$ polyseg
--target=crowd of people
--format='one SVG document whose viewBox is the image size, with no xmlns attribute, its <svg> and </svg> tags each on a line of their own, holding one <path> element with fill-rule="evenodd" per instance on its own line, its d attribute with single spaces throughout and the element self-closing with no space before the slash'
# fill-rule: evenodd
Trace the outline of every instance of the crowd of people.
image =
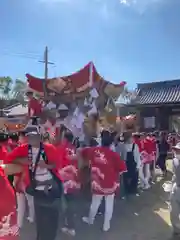
<svg viewBox="0 0 180 240">
<path fill-rule="evenodd" d="M 76 235 L 73 204 L 84 183 L 90 181 L 92 197 L 90 208 L 88 216 L 83 216 L 82 221 L 87 224 L 92 225 L 98 212 L 102 212 L 104 216 L 103 232 L 109 231 L 114 207 L 114 198 L 120 187 L 121 197 L 126 198 L 135 193 L 138 197 L 139 188 L 146 190 L 151 188 L 151 183 L 154 179 L 156 168 L 160 168 L 164 177 L 167 173 L 166 164 L 166 160 L 172 149 L 177 153 L 177 148 L 171 147 L 178 143 L 178 135 L 163 132 L 159 133 L 133 133 L 130 131 L 119 133 L 114 131 L 102 130 L 100 136 L 89 139 L 88 143 L 78 141 L 69 130 L 64 127 L 60 129 L 58 136 L 52 139 L 47 132 L 42 136 L 36 125 L 19 133 L 10 134 L 0 133 L 0 154 L 1 158 L 0 177 L 0 184 L 4 198 L 0 199 L 0 239 L 7 240 L 13 240 L 19 237 L 19 230 L 23 227 L 24 217 L 26 213 L 26 201 L 28 208 L 28 221 L 31 223 L 35 221 L 37 236 L 37 240 L 55 240 L 59 222 L 59 210 L 62 204 L 62 199 L 65 203 L 66 207 L 63 208 L 63 224 L 62 229 L 63 233 L 73 236 Z M 178 226 L 177 215 L 173 210 L 171 215 L 175 230 L 179 235 L 180 229 Z M 86 169 L 90 169 L 90 175 L 84 173 Z"/>
</svg>

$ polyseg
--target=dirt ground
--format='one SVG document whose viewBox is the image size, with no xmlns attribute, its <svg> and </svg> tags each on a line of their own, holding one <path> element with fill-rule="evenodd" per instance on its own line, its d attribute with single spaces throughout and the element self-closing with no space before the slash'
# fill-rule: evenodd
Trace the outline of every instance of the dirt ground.
<svg viewBox="0 0 180 240">
<path fill-rule="evenodd" d="M 118 239 L 127 240 L 169 240 L 171 236 L 171 228 L 169 216 L 168 206 L 168 202 L 169 194 L 164 192 L 162 186 L 164 182 L 170 180 L 172 175 L 170 172 L 167 177 L 165 181 L 157 172 L 156 180 L 151 189 L 140 193 L 140 196 L 135 196 L 131 197 L 127 200 L 122 200 L 117 197 L 115 202 L 114 213 L 112 221 L 111 230 L 107 233 L 103 233 L 101 229 L 102 228 L 103 218 L 102 216 L 98 216 L 94 225 L 90 227 L 81 222 L 81 217 L 88 212 L 90 201 L 90 199 L 78 199 L 76 203 L 77 214 L 76 217 L 76 225 L 77 235 L 73 238 L 76 240 L 120 240 Z M 35 240 L 35 233 L 34 226 L 26 223 L 22 231 L 21 236 L 21 240 Z M 62 234 L 59 227 L 57 239 L 62 239 L 64 240 L 71 238 Z M 168 163 L 169 168 L 171 169 L 171 165 L 172 164 Z M 60 224 L 61 228 L 61 221 Z"/>
</svg>

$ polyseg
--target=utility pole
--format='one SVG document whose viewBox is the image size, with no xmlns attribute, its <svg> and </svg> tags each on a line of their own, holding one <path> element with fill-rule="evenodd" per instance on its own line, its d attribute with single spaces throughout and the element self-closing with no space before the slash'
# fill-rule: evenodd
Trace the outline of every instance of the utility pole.
<svg viewBox="0 0 180 240">
<path fill-rule="evenodd" d="M 54 65 L 54 64 L 53 62 L 49 62 L 48 59 L 48 48 L 46 45 L 44 53 L 44 59 L 43 61 L 39 61 L 39 62 L 44 63 L 45 67 L 44 72 L 44 78 L 43 85 L 44 97 L 46 100 L 47 96 L 47 92 L 46 85 L 48 78 L 48 66 L 49 64 Z"/>
</svg>

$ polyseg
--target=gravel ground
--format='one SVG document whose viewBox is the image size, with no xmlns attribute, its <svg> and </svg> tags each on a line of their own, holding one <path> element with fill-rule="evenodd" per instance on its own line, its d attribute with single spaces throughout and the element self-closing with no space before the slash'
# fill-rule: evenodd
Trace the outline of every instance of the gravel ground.
<svg viewBox="0 0 180 240">
<path fill-rule="evenodd" d="M 90 227 L 81 222 L 81 217 L 88 212 L 89 205 L 90 203 L 89 199 L 79 198 L 75 204 L 77 210 L 76 221 L 76 225 L 77 235 L 73 238 L 76 240 L 120 240 L 118 239 L 127 240 L 169 240 L 171 235 L 171 227 L 169 218 L 168 203 L 169 194 L 165 193 L 162 187 L 163 183 L 171 179 L 171 175 L 170 172 L 165 180 L 157 174 L 156 180 L 151 189 L 147 191 L 141 192 L 139 197 L 134 195 L 127 200 L 121 200 L 117 197 L 115 202 L 114 213 L 112 221 L 111 230 L 107 233 L 103 233 L 101 229 L 102 228 L 103 218 L 102 216 L 98 216 L 94 225 Z M 21 234 L 21 240 L 31 240 L 35 239 L 35 231 L 34 226 L 27 223 L 26 222 Z M 57 239 L 62 239 L 64 240 L 71 238 L 62 234 L 59 227 Z M 61 220 L 59 225 L 61 228 Z M 169 166 L 172 164 L 168 164 Z"/>
</svg>

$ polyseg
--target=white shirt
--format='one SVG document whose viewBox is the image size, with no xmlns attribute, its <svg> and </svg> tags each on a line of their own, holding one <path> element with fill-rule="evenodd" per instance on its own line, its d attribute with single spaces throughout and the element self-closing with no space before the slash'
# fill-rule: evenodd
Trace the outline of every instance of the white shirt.
<svg viewBox="0 0 180 240">
<path fill-rule="evenodd" d="M 35 178 L 38 182 L 42 182 L 42 185 L 41 186 L 37 186 L 36 189 L 40 190 L 44 190 L 45 189 L 45 185 L 43 185 L 44 180 L 45 181 L 52 180 L 52 176 L 50 172 L 45 168 L 43 168 L 37 167 L 36 171 Z M 39 148 L 32 148 L 32 159 L 33 163 L 35 163 L 39 150 Z M 40 161 L 45 161 L 42 158 L 42 156 L 40 156 Z"/>
</svg>

